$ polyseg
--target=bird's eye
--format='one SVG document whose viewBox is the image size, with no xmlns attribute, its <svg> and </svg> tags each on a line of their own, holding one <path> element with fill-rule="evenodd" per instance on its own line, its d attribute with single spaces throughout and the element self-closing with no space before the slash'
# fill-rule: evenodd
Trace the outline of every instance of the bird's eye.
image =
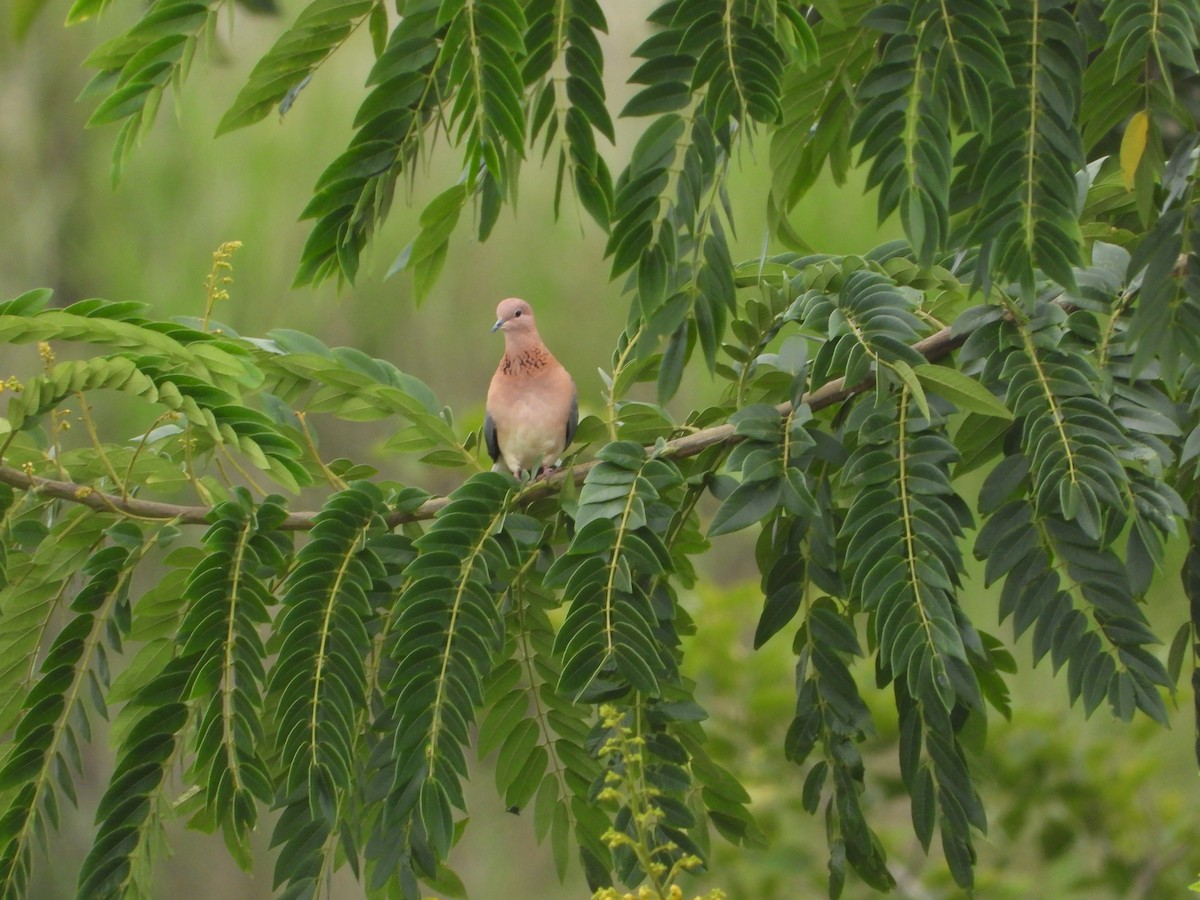
<svg viewBox="0 0 1200 900">
<path fill-rule="evenodd" d="M 514 314 L 514 317 L 519 317 L 523 314 L 521 310 L 517 310 Z"/>
</svg>

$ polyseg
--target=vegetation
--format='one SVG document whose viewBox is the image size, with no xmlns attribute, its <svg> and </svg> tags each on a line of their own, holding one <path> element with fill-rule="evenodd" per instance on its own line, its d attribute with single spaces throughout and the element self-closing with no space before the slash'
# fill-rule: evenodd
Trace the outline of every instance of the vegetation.
<svg viewBox="0 0 1200 900">
<path fill-rule="evenodd" d="M 80 897 L 148 896 L 170 818 L 222 835 L 232 856 L 251 866 L 250 837 L 268 811 L 279 896 L 314 897 L 345 866 L 373 897 L 461 891 L 448 859 L 464 833 L 468 755 L 495 756 L 496 787 L 508 807 L 527 810 L 561 877 L 575 857 L 596 896 L 677 897 L 724 852 L 710 834 L 747 849 L 766 841 L 688 661 L 710 627 L 685 600 L 711 590 L 696 573 L 714 538 L 753 528 L 760 581 L 754 648 L 794 655 L 795 698 L 775 766 L 798 766 L 795 795 L 807 813 L 824 815 L 831 896 L 853 879 L 882 892 L 897 882 L 869 791 L 883 731 L 919 846 L 938 845 L 954 884 L 971 890 L 988 821 L 979 768 L 999 765 L 987 721 L 1010 717 L 1017 642 L 1061 673 L 1067 705 L 1165 724 L 1183 666 L 1195 667 L 1200 541 L 1200 261 L 1196 257 L 1196 57 L 1200 2 L 985 0 L 902 4 L 673 0 L 653 10 L 621 116 L 605 96 L 602 8 L 593 0 L 313 1 L 260 60 L 218 126 L 227 133 L 303 102 L 308 81 L 364 22 L 375 56 L 349 144 L 319 179 L 302 216 L 312 223 L 296 283 L 355 282 L 366 247 L 430 158 L 461 160 L 461 174 L 424 207 L 416 234 L 397 260 L 419 298 L 432 289 L 460 226 L 485 241 L 513 202 L 525 158 L 551 160 L 557 179 L 549 216 L 578 209 L 607 234 L 607 256 L 629 299 L 598 414 L 584 419 L 564 469 L 526 484 L 485 470 L 478 445 L 424 382 L 377 357 L 284 327 L 250 338 L 216 320 L 237 244 L 215 251 L 202 317 L 165 319 L 142 303 L 87 300 L 57 308 L 43 289 L 0 303 L 0 341 L 38 344 L 43 370 L 12 374 L 0 448 L 0 897 L 25 895 L 37 846 L 75 798 L 82 746 L 111 707 L 116 759 L 77 884 Z M 116 126 L 115 177 L 215 29 L 220 3 L 154 0 L 131 28 L 92 52 L 91 124 Z M 855 256 L 829 256 L 791 214 L 824 172 L 842 182 L 856 165 L 906 237 Z M 318 421 L 394 422 L 388 452 L 464 472 L 459 488 L 440 498 L 353 459 L 321 457 Z M 1146 592 L 1180 573 L 1166 547 L 1179 534 L 1191 548 L 1180 572 L 1194 611 L 1167 634 L 1150 627 Z M 773 250 L 739 263 L 731 252 L 735 205 L 765 205 Z M 115 391 L 138 403 L 139 436 L 104 429 L 92 406 Z M 668 403 L 705 370 L 722 385 L 718 401 L 677 416 Z M 736 160 L 767 160 L 770 187 L 757 197 L 728 191 Z M 620 116 L 642 123 L 632 150 L 610 153 Z M 75 0 L 68 22 L 99 16 L 105 0 Z M 999 605 L 982 616 L 972 599 L 995 584 Z M 14 6 L 22 31 L 41 6 Z M 986 630 L 1010 622 L 1011 641 Z"/>
</svg>

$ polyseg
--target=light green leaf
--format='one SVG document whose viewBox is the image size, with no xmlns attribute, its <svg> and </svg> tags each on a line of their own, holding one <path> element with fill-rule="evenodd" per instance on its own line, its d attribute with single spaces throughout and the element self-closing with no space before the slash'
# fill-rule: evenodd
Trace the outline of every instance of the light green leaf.
<svg viewBox="0 0 1200 900">
<path fill-rule="evenodd" d="M 262 119 L 334 53 L 368 14 L 384 8 L 373 0 L 315 0 L 302 11 L 294 24 L 256 64 L 247 82 L 217 127 L 217 136 L 248 125 Z M 378 46 L 377 28 L 372 26 L 372 36 Z"/>
<path fill-rule="evenodd" d="M 923 417 L 929 422 L 932 418 L 927 398 L 915 372 L 905 361 L 897 359 L 890 365 L 912 395 Z"/>
<path fill-rule="evenodd" d="M 923 385 L 967 411 L 1012 420 L 1013 413 L 996 397 L 976 380 L 954 369 L 930 364 L 922 364 L 913 367 L 913 371 Z"/>
</svg>

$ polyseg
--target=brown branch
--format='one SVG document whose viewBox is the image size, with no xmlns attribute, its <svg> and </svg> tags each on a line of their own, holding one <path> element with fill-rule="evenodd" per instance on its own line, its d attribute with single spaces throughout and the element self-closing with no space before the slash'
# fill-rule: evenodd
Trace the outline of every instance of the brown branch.
<svg viewBox="0 0 1200 900">
<path fill-rule="evenodd" d="M 82 484 L 43 478 L 0 464 L 0 483 L 16 488 L 85 505 L 98 511 L 116 513 L 133 518 L 170 521 L 191 525 L 208 524 L 211 507 L 179 505 L 104 493 Z M 657 455 L 667 458 L 677 459 L 695 456 L 709 447 L 738 440 L 732 425 L 724 424 L 704 429 L 667 442 Z M 592 461 L 557 471 L 536 482 L 523 492 L 521 502 L 530 502 L 554 494 L 568 478 L 580 485 L 597 462 Z M 872 378 L 847 388 L 842 378 L 837 378 L 804 395 L 801 401 L 815 411 L 834 405 L 871 386 Z M 931 362 L 944 358 L 963 342 L 965 335 L 952 335 L 948 327 L 912 345 Z M 447 497 L 435 497 L 409 512 L 394 511 L 385 517 L 390 526 L 431 519 L 450 502 Z M 313 527 L 316 511 L 293 511 L 278 527 L 282 530 L 306 530 Z M 776 407 L 783 416 L 791 412 L 791 403 L 784 403 Z"/>
</svg>

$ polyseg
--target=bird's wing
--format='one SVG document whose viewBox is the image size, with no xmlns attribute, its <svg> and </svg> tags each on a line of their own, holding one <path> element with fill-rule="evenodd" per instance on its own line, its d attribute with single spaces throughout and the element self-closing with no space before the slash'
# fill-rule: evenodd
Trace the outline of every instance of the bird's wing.
<svg viewBox="0 0 1200 900">
<path fill-rule="evenodd" d="M 578 406 L 577 391 L 572 384 L 572 395 L 568 417 L 566 424 L 564 451 L 571 445 L 578 423 Z"/>
<path fill-rule="evenodd" d="M 499 461 L 500 455 L 500 448 L 495 423 L 490 413 L 485 413 L 484 432 L 484 438 L 488 453 L 493 462 Z"/>
</svg>

